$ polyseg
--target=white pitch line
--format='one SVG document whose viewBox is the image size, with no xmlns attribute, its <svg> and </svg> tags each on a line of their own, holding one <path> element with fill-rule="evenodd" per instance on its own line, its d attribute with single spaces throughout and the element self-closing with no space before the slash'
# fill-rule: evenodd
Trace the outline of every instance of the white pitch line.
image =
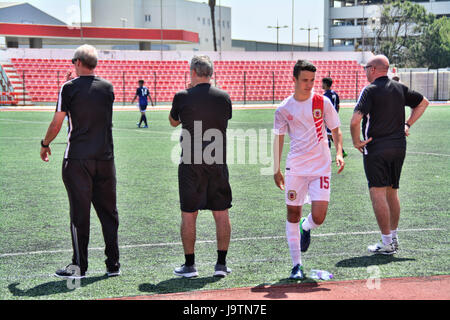
<svg viewBox="0 0 450 320">
<path fill-rule="evenodd" d="M 409 154 L 413 154 L 428 155 L 439 156 L 450 157 L 450 155 L 446 154 L 431 153 L 421 152 L 408 152 L 408 151 L 405 153 Z"/>
<path fill-rule="evenodd" d="M 0 258 L 6 257 L 45 254 L 72 252 L 72 249 L 62 249 L 58 250 L 49 250 L 25 252 L 10 253 L 0 254 Z M 171 242 L 167 243 L 141 244 L 131 245 L 127 245 L 119 246 L 120 249 L 136 248 L 151 247 L 172 246 L 177 245 L 182 245 L 182 242 Z M 312 237 L 326 237 L 339 236 L 358 235 L 362 235 L 377 234 L 381 231 L 366 231 L 364 232 L 333 233 L 321 234 L 313 234 Z M 284 236 L 251 237 L 231 239 L 231 242 L 243 241 L 264 240 L 268 240 L 283 239 L 286 237 Z M 400 232 L 406 232 L 429 231 L 444 231 L 447 229 L 439 228 L 429 228 L 427 229 L 413 229 L 397 230 Z M 216 243 L 216 240 L 201 240 L 196 242 L 197 244 L 210 243 Z M 95 247 L 87 249 L 93 251 L 104 250 L 104 247 Z"/>
</svg>

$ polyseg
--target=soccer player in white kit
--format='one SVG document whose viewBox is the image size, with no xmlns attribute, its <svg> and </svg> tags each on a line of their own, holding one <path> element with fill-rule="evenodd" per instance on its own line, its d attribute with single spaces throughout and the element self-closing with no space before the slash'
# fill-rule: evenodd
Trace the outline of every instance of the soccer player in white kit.
<svg viewBox="0 0 450 320">
<path fill-rule="evenodd" d="M 290 279 L 305 279 L 301 258 L 301 252 L 305 252 L 308 248 L 310 240 L 310 231 L 321 225 L 326 217 L 330 196 L 331 178 L 331 158 L 325 125 L 331 130 L 336 150 L 336 162 L 339 174 L 344 168 L 342 135 L 339 117 L 329 98 L 313 93 L 316 68 L 312 63 L 299 59 L 294 67 L 294 76 L 295 90 L 294 94 L 285 99 L 276 110 L 274 122 L 274 177 L 275 183 L 280 189 L 285 191 L 285 199 L 287 207 L 286 235 L 293 264 Z M 280 162 L 283 150 L 284 136 L 288 132 L 290 139 L 290 149 L 286 162 L 286 181 L 280 169 Z M 301 219 L 302 207 L 305 203 L 311 203 L 311 212 L 307 217 Z"/>
</svg>

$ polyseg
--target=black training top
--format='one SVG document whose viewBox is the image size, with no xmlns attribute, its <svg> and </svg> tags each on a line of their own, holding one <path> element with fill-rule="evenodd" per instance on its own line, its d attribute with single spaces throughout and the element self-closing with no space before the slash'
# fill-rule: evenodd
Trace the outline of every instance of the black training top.
<svg viewBox="0 0 450 320">
<path fill-rule="evenodd" d="M 67 147 L 63 158 L 77 159 L 110 160 L 114 158 L 113 149 L 112 126 L 112 110 L 114 99 L 113 87 L 111 83 L 97 76 L 82 76 L 71 80 L 63 84 L 60 91 L 57 104 L 56 111 L 62 111 L 67 113 L 69 124 L 69 130 Z"/>
<path fill-rule="evenodd" d="M 187 164 L 226 164 L 226 132 L 228 121 L 232 116 L 232 102 L 227 92 L 211 86 L 209 83 L 201 83 L 192 88 L 178 92 L 174 97 L 170 114 L 173 119 L 181 122 L 183 131 L 180 139 L 182 150 L 182 157 L 181 162 Z M 202 157 L 203 152 L 211 157 Z M 185 139 L 187 132 L 189 133 L 188 139 Z M 212 156 L 214 162 L 210 162 Z M 204 149 L 211 144 L 210 148 Z M 218 152 L 222 153 L 223 158 Z"/>
<path fill-rule="evenodd" d="M 372 137 L 372 141 L 368 143 L 365 149 L 365 154 L 388 148 L 406 148 L 406 141 L 404 129 L 405 121 L 405 105 L 414 108 L 421 103 L 423 97 L 421 94 L 396 81 L 392 81 L 386 76 L 381 76 L 363 89 L 358 100 L 354 112 L 358 111 L 364 114 L 362 128 L 362 133 L 365 140 Z"/>
</svg>

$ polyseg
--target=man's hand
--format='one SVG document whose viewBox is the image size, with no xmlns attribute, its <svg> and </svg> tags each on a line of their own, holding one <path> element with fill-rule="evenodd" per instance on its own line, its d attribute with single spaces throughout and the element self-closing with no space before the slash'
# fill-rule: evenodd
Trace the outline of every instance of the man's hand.
<svg viewBox="0 0 450 320">
<path fill-rule="evenodd" d="M 343 171 L 345 164 L 345 162 L 342 155 L 336 155 L 336 164 L 339 168 L 337 173 L 339 174 Z"/>
<path fill-rule="evenodd" d="M 280 188 L 282 190 L 286 189 L 285 188 L 284 176 L 283 175 L 279 170 L 278 172 L 274 174 L 274 179 L 276 186 Z"/>
<path fill-rule="evenodd" d="M 41 147 L 40 154 L 41 159 L 46 162 L 50 161 L 49 160 L 48 156 L 51 155 L 51 151 L 50 147 L 46 147 L 48 148 Z"/>
<path fill-rule="evenodd" d="M 369 138 L 369 139 L 362 141 L 361 140 L 358 142 L 353 142 L 354 147 L 360 151 L 362 153 L 364 152 L 364 148 L 368 143 L 372 141 L 372 137 Z"/>
<path fill-rule="evenodd" d="M 69 81 L 73 79 L 72 75 L 72 71 L 67 71 L 66 76 L 66 81 Z"/>
<path fill-rule="evenodd" d="M 404 129 L 406 138 L 408 135 L 409 137 L 409 127 L 405 124 Z"/>
</svg>

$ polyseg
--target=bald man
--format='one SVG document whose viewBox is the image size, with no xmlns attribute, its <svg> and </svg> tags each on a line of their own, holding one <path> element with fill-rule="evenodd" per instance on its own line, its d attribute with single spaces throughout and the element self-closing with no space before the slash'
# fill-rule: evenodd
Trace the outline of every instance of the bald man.
<svg viewBox="0 0 450 320">
<path fill-rule="evenodd" d="M 390 80 L 387 76 L 389 68 L 389 60 L 384 55 L 378 55 L 371 58 L 364 68 L 368 80 L 370 84 L 363 89 L 355 107 L 350 127 L 354 147 L 363 153 L 364 167 L 373 208 L 381 233 L 382 243 L 368 246 L 369 253 L 391 255 L 397 253 L 399 246 L 397 231 L 400 215 L 400 205 L 398 194 L 400 175 L 406 151 L 406 138 L 409 134 L 410 128 L 422 115 L 429 104 L 428 100 L 419 93 L 411 90 L 400 82 Z M 412 110 L 409 117 L 405 122 L 405 106 L 409 106 Z M 363 140 L 360 139 L 361 119 Z"/>
</svg>

